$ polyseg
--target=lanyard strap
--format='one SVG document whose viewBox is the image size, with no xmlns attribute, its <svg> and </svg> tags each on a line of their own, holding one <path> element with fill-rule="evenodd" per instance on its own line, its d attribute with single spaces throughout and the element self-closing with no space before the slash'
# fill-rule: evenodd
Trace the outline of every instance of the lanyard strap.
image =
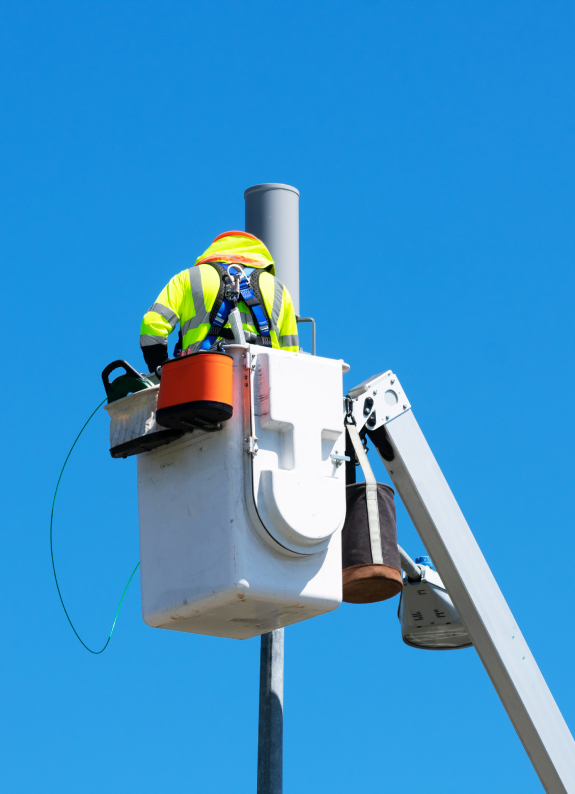
<svg viewBox="0 0 575 794">
<path fill-rule="evenodd" d="M 372 558 L 373 564 L 383 564 L 383 558 L 380 529 L 379 509 L 378 502 L 378 486 L 361 441 L 359 434 L 355 425 L 349 424 L 346 428 L 363 472 L 365 478 L 366 492 L 366 499 L 368 522 Z"/>
</svg>

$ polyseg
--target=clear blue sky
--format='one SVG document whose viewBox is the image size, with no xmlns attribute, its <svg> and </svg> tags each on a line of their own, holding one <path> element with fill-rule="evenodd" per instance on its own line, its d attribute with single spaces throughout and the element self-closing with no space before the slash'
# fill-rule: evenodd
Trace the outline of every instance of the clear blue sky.
<svg viewBox="0 0 575 794">
<path fill-rule="evenodd" d="M 139 579 L 135 579 L 108 650 L 97 658 L 84 651 L 65 622 L 52 579 L 48 542 L 50 504 L 60 465 L 81 424 L 103 396 L 99 372 L 114 358 L 142 365 L 138 344 L 140 318 L 170 276 L 189 265 L 219 232 L 243 225 L 243 190 L 260 181 L 290 182 L 301 190 L 301 310 L 318 318 L 318 352 L 350 362 L 347 387 L 387 368 L 393 368 L 569 724 L 575 727 L 574 638 L 570 620 L 574 477 L 573 264 L 574 4 L 552 0 L 438 2 L 335 0 L 328 2 L 57 1 L 0 3 L 0 250 L 4 276 L 3 483 L 2 583 L 3 607 L 1 783 L 8 792 L 255 792 L 259 640 L 237 642 L 149 629 L 140 618 Z M 414 778 L 441 792 L 540 792 L 541 787 L 474 651 L 429 654 L 402 645 L 394 601 L 368 606 L 349 606 L 286 630 L 285 791 L 301 793 L 398 790 Z M 56 551 L 62 586 L 73 617 L 89 644 L 104 643 L 124 583 L 138 558 L 135 462 L 109 459 L 106 416 L 101 412 L 72 458 L 57 508 Z M 398 509 L 400 541 L 414 556 L 424 550 L 403 508 Z"/>
</svg>

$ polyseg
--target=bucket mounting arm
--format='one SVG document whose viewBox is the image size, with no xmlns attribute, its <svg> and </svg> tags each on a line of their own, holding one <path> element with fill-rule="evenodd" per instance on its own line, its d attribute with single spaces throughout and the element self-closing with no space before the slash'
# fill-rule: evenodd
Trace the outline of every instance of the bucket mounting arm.
<svg viewBox="0 0 575 794">
<path fill-rule="evenodd" d="M 487 563 L 412 412 L 411 406 L 395 374 L 388 370 L 365 381 L 350 391 L 347 400 L 348 415 L 353 415 L 358 431 L 364 431 L 378 450 L 387 471 L 443 581 L 464 623 L 482 662 L 545 790 L 550 794 L 575 794 L 575 743 L 565 722 Z"/>
</svg>

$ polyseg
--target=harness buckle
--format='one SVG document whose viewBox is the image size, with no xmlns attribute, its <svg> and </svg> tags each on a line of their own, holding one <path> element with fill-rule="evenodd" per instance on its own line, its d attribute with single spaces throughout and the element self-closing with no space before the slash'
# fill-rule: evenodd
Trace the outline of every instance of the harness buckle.
<svg viewBox="0 0 575 794">
<path fill-rule="evenodd" d="M 224 277 L 224 297 L 230 300 L 238 301 L 241 294 L 241 282 L 247 280 L 242 266 L 237 264 L 230 264 L 227 268 L 227 273 Z M 230 271 L 233 267 L 237 272 L 232 274 Z"/>
<path fill-rule="evenodd" d="M 225 278 L 226 280 L 224 284 L 224 298 L 231 300 L 238 300 L 240 295 L 240 278 L 232 275 L 228 273 L 228 274 Z"/>
</svg>

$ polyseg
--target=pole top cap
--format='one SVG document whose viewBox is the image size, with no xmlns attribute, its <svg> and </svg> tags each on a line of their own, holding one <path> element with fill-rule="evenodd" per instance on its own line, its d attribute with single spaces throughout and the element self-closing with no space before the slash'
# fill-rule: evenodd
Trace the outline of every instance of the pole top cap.
<svg viewBox="0 0 575 794">
<path fill-rule="evenodd" d="M 246 189 L 244 193 L 244 199 L 251 193 L 260 191 L 277 189 L 278 190 L 285 190 L 290 191 L 294 193 L 299 197 L 300 195 L 299 190 L 292 186 L 286 184 L 280 183 L 264 183 L 252 186 Z"/>
</svg>

